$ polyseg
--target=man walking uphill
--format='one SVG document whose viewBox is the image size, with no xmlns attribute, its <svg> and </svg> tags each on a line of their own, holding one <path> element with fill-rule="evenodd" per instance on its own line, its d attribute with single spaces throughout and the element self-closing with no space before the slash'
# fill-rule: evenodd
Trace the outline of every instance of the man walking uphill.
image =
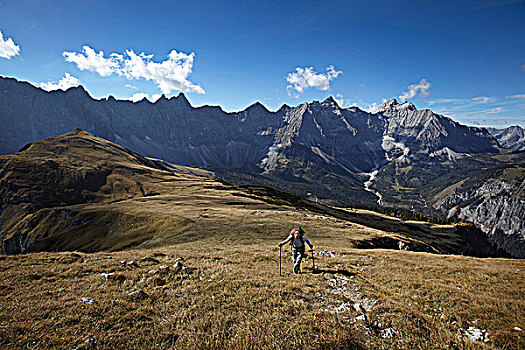
<svg viewBox="0 0 525 350">
<path fill-rule="evenodd" d="M 312 250 L 313 246 L 310 242 L 304 235 L 303 229 L 299 225 L 299 228 L 293 228 L 289 235 L 283 242 L 279 243 L 279 247 L 281 247 L 286 243 L 290 242 L 292 249 L 294 264 L 294 274 L 300 273 L 300 266 L 302 258 L 305 252 L 305 242 L 309 245 Z"/>
</svg>

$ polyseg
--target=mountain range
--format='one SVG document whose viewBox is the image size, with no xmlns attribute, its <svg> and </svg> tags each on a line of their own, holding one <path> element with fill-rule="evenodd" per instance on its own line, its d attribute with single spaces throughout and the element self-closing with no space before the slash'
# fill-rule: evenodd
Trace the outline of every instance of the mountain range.
<svg viewBox="0 0 525 350">
<path fill-rule="evenodd" d="M 502 146 L 509 149 L 518 150 L 522 151 L 525 150 L 525 131 L 521 126 L 516 125 L 501 129 L 495 128 L 489 128 L 487 129 L 498 141 Z"/>
<path fill-rule="evenodd" d="M 482 257 L 507 255 L 492 246 L 480 231 L 468 224 L 434 225 L 423 222 L 406 223 L 398 219 L 367 211 L 345 210 L 310 201 L 295 195 L 257 186 L 232 186 L 214 178 L 212 173 L 198 169 L 147 159 L 132 151 L 79 129 L 75 129 L 69 133 L 28 144 L 18 152 L 0 157 L 0 252 L 6 254 L 46 251 L 78 250 L 90 252 L 102 250 L 111 251 L 135 247 L 148 248 L 223 237 L 227 241 L 254 240 L 254 233 L 276 240 L 299 220 L 305 220 L 312 234 L 323 237 L 327 232 L 347 235 L 346 245 L 361 248 L 388 248 L 439 253 L 467 254 Z"/>
<path fill-rule="evenodd" d="M 393 98 L 373 114 L 355 107 L 341 108 L 332 97 L 321 102 L 315 101 L 293 107 L 285 105 L 273 112 L 258 102 L 239 112 L 229 113 L 216 106 L 192 107 L 183 94 L 171 98 L 161 97 L 155 104 L 145 100 L 135 103 L 113 99 L 93 100 L 81 86 L 64 91 L 46 92 L 29 84 L 9 78 L 0 78 L 0 154 L 14 153 L 28 143 L 80 128 L 143 155 L 181 165 L 204 168 L 212 171 L 219 177 L 235 185 L 265 185 L 325 203 L 344 205 L 357 204 L 400 207 L 433 216 L 454 216 L 474 222 L 484 231 L 491 242 L 511 255 L 525 257 L 525 207 L 524 182 L 525 153 L 519 151 L 519 137 L 505 137 L 510 133 L 465 126 L 427 109 L 419 110 L 409 102 L 401 104 Z"/>
</svg>

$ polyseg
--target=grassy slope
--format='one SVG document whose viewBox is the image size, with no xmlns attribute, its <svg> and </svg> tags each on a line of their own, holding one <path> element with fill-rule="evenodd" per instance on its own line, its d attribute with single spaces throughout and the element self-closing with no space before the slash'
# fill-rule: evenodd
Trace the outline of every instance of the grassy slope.
<svg viewBox="0 0 525 350">
<path fill-rule="evenodd" d="M 408 224 L 370 212 L 339 210 L 306 200 L 300 197 L 266 188 L 251 186 L 237 188 L 209 178 L 209 173 L 167 164 L 171 171 L 126 149 L 82 131 L 76 130 L 68 134 L 47 139 L 27 146 L 23 152 L 0 157 L 2 168 L 0 176 L 4 184 L 1 188 L 4 200 L 1 216 L 1 234 L 5 240 L 23 236 L 29 242 L 31 251 L 79 250 L 83 251 L 118 250 L 135 246 L 152 247 L 195 241 L 214 236 L 227 240 L 235 239 L 240 242 L 253 239 L 248 233 L 256 232 L 261 238 L 280 234 L 301 223 L 308 223 L 310 232 L 317 235 L 348 236 L 347 245 L 362 245 L 360 241 L 372 241 L 371 247 L 384 246 L 377 237 L 387 237 L 391 246 L 403 241 L 426 251 L 459 253 L 467 245 L 459 232 L 461 227 L 454 226 L 440 227 L 422 224 Z"/>
<path fill-rule="evenodd" d="M 524 338 L 514 327 L 524 328 L 524 262 L 515 260 L 483 259 L 389 250 L 362 250 L 351 248 L 367 242 L 372 248 L 379 237 L 416 244 L 433 244 L 439 248 L 463 244 L 453 226 L 435 226 L 419 223 L 405 223 L 366 211 L 345 211 L 318 205 L 295 196 L 259 187 L 236 188 L 181 168 L 174 174 L 149 166 L 144 160 L 122 154 L 120 147 L 112 158 L 100 157 L 99 170 L 108 160 L 125 159 L 116 170 L 112 166 L 100 187 L 78 192 L 93 202 L 29 209 L 16 228 L 38 239 L 34 249 L 105 251 L 121 250 L 139 245 L 139 249 L 96 253 L 34 253 L 16 256 L 0 256 L 0 348 L 19 348 L 226 348 L 230 349 L 267 348 L 427 348 L 524 348 Z M 321 273 L 292 276 L 288 249 L 283 252 L 284 277 L 278 275 L 279 252 L 276 246 L 290 228 L 301 223 L 318 250 L 336 250 L 335 258 L 317 256 L 316 261 Z M 184 257 L 190 274 L 171 273 L 154 275 L 147 272 L 163 264 L 172 265 L 177 257 Z M 470 325 L 489 330 L 489 345 L 460 337 Z M 140 268 L 123 268 L 118 262 L 123 259 L 139 261 Z M 144 290 L 149 296 L 141 301 L 126 295 L 138 289 Z M 365 305 L 367 319 L 355 321 L 362 312 L 353 310 L 353 303 Z M 118 280 L 102 281 L 100 273 L 117 272 Z M 391 339 L 381 338 L 388 327 L 400 332 Z M 81 297 L 94 298 L 99 303 L 91 305 L 80 302 Z"/>
<path fill-rule="evenodd" d="M 311 259 L 305 261 L 302 275 L 292 276 L 288 248 L 283 251 L 283 276 L 279 277 L 277 237 L 255 237 L 250 245 L 233 240 L 228 242 L 217 236 L 168 248 L 149 250 L 133 250 L 110 253 L 43 253 L 0 257 L 0 348 L 93 348 L 262 349 L 392 348 L 411 349 L 522 349 L 525 345 L 523 333 L 513 329 L 525 325 L 524 298 L 525 262 L 517 260 L 471 258 L 399 251 L 350 249 L 344 244 L 349 237 L 330 238 L 311 234 L 310 238 L 321 249 L 335 249 L 335 257 L 316 257 L 317 273 L 311 273 Z M 147 273 L 163 264 L 172 265 L 177 257 L 183 257 L 190 273 Z M 463 333 L 471 326 L 488 331 L 490 342 L 471 342 Z M 355 311 L 352 306 L 357 302 L 367 307 L 366 320 L 355 320 L 363 311 Z M 142 289 L 149 296 L 141 300 L 130 298 L 127 293 Z M 138 260 L 139 268 L 121 267 L 121 259 Z M 119 279 L 102 281 L 100 273 L 115 272 Z M 398 333 L 391 339 L 381 337 L 387 328 L 394 328 Z M 80 301 L 82 297 L 94 298 L 98 303 L 91 306 Z"/>
</svg>

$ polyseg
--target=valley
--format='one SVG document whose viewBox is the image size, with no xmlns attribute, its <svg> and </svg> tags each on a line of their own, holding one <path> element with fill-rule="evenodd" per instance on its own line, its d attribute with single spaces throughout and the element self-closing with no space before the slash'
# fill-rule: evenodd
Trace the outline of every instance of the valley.
<svg viewBox="0 0 525 350">
<path fill-rule="evenodd" d="M 77 128 L 69 133 L 29 144 L 18 153 L 0 157 L 2 191 L 1 234 L 3 254 L 0 258 L 0 348 L 105 348 L 260 349 L 300 347 L 306 349 L 434 348 L 438 344 L 460 349 L 522 348 L 523 286 L 525 267 L 521 260 L 503 258 L 474 226 L 462 223 L 441 225 L 418 221 L 405 221 L 369 210 L 336 207 L 268 187 L 252 185 L 234 186 L 216 178 L 213 172 L 149 159 Z M 307 252 L 301 274 L 293 276 L 288 246 L 280 253 L 277 244 L 296 226 L 301 225 L 315 246 L 315 253 Z M 278 274 L 281 262 L 283 275 Z"/>
</svg>

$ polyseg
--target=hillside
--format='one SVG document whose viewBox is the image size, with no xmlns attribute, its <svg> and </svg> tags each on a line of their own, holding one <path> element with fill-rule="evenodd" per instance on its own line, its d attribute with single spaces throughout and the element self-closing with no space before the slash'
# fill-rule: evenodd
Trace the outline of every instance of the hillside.
<svg viewBox="0 0 525 350">
<path fill-rule="evenodd" d="M 28 145 L 15 154 L 0 157 L 0 181 L 2 194 L 0 232 L 3 253 L 8 254 L 35 251 L 74 250 L 90 251 L 122 249 L 135 246 L 150 247 L 169 245 L 219 236 L 225 240 L 242 241 L 253 239 L 254 234 L 276 239 L 290 228 L 303 222 L 314 235 L 329 232 L 334 235 L 352 233 L 347 245 L 397 248 L 400 244 L 407 249 L 435 252 L 489 256 L 499 255 L 473 227 L 463 225 L 437 226 L 424 223 L 407 223 L 370 212 L 351 212 L 331 207 L 269 188 L 253 186 L 235 187 L 216 180 L 199 170 L 153 161 L 79 129 L 67 134 L 50 138 Z"/>
<path fill-rule="evenodd" d="M 521 126 L 515 125 L 502 129 L 492 128 L 488 128 L 488 130 L 498 141 L 502 146 L 509 149 L 518 150 L 522 151 L 525 150 L 525 131 Z"/>
<path fill-rule="evenodd" d="M 0 256 L 0 348 L 131 348 L 224 349 L 269 348 L 338 349 L 437 348 L 486 349 L 495 348 L 519 349 L 525 345 L 520 328 L 524 323 L 522 308 L 525 265 L 519 260 L 475 258 L 442 254 L 498 255 L 474 227 L 466 225 L 437 225 L 421 222 L 408 222 L 369 211 L 337 208 L 262 186 L 235 187 L 213 178 L 213 173 L 146 158 L 77 128 L 69 133 L 30 144 L 17 153 L 0 157 L 2 201 L 0 228 L 3 253 L 28 253 Z M 283 248 L 280 260 L 278 244 L 294 226 L 302 225 L 315 247 L 315 255 L 308 251 L 301 275 L 292 275 L 288 247 Z M 281 259 L 283 276 L 278 274 Z"/>
<path fill-rule="evenodd" d="M 474 258 L 378 249 L 352 249 L 347 245 L 354 235 L 334 235 L 327 231 L 311 231 L 308 224 L 306 230 L 318 252 L 331 250 L 333 256 L 315 254 L 315 272 L 310 257 L 303 262 L 303 275 L 293 276 L 289 249 L 283 249 L 282 266 L 283 276 L 279 276 L 279 250 L 276 244 L 283 234 L 254 233 L 247 241 L 215 235 L 167 248 L 129 250 L 109 253 L 37 253 L 13 256 L 0 256 L 0 349 L 42 348 L 110 349 L 119 348 L 146 349 L 172 348 L 181 349 L 296 349 L 522 349 L 525 345 L 523 332 L 525 321 L 524 296 L 525 265 L 522 260 Z M 187 270 L 180 272 L 173 267 L 180 257 Z M 123 260 L 137 262 L 137 266 L 121 265 Z"/>
<path fill-rule="evenodd" d="M 154 103 L 145 100 L 135 103 L 113 99 L 93 100 L 81 86 L 64 91 L 46 92 L 29 84 L 8 78 L 0 78 L 0 121 L 4 127 L 0 131 L 0 153 L 12 153 L 30 142 L 80 128 L 148 157 L 183 166 L 199 167 L 234 185 L 259 185 L 290 192 L 320 203 L 342 205 L 392 206 L 419 212 L 428 216 L 445 216 L 455 210 L 458 218 L 471 220 L 483 231 L 489 241 L 512 256 L 525 256 L 524 201 L 520 187 L 523 183 L 523 153 L 503 148 L 487 130 L 463 125 L 427 109 L 419 110 L 411 103 L 400 104 L 394 99 L 389 100 L 375 113 L 368 113 L 356 107 L 341 108 L 333 98 L 305 103 L 295 107 L 284 105 L 276 112 L 269 111 L 261 103 L 256 103 L 239 112 L 226 113 L 219 107 L 209 106 L 193 107 L 183 94 L 169 98 L 163 97 Z M 474 193 L 493 183 L 501 183 L 506 189 L 503 217 L 498 210 L 499 205 L 486 196 Z M 465 193 L 454 193 L 449 190 L 466 181 L 471 184 Z M 73 198 L 104 194 L 81 188 L 84 194 L 74 193 Z M 511 168 L 518 168 L 511 183 L 505 180 Z M 127 186 L 130 197 L 143 191 Z M 54 198 L 45 193 L 46 200 Z"/>
</svg>

